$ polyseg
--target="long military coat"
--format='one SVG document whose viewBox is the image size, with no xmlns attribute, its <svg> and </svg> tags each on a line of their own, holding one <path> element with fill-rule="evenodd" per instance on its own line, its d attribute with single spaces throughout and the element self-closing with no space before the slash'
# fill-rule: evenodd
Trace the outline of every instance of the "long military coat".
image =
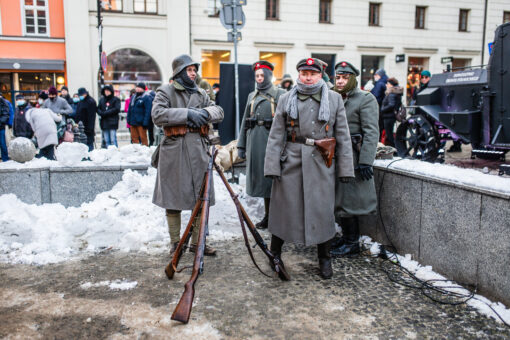
<svg viewBox="0 0 510 340">
<path fill-rule="evenodd" d="M 153 199 L 153 203 L 163 208 L 175 210 L 191 210 L 199 197 L 201 186 L 208 164 L 209 157 L 207 153 L 208 145 L 207 140 L 196 133 L 188 133 L 183 137 L 165 137 L 160 144 L 160 150 L 156 181 Z M 187 108 L 203 108 L 210 114 L 210 122 L 214 123 L 222 121 L 224 114 L 222 108 L 213 103 L 203 89 L 190 95 L 179 83 L 175 82 L 171 84 L 166 84 L 158 88 L 153 102 L 152 117 L 154 124 L 162 128 L 166 126 L 186 125 L 187 119 Z M 212 187 L 211 205 L 214 204 L 214 187 Z"/>
<path fill-rule="evenodd" d="M 342 98 L 337 92 L 329 91 L 330 120 L 326 123 L 318 120 L 318 114 L 320 103 L 314 98 L 300 95 L 298 101 L 298 128 L 295 127 L 296 135 L 306 138 L 320 139 L 328 137 L 336 137 L 336 143 L 335 158 L 332 165 L 329 169 L 315 146 L 289 142 L 285 142 L 285 136 L 291 133 L 291 127 L 286 123 L 287 115 L 285 109 L 290 93 L 283 94 L 278 104 L 273 124 L 269 136 L 266 153 L 264 172 L 265 176 L 278 176 L 273 182 L 269 215 L 269 231 L 285 241 L 308 245 L 322 243 L 332 238 L 335 234 L 334 217 L 335 177 L 354 177 L 351 141 Z M 326 133 L 326 125 L 330 126 Z"/>
<path fill-rule="evenodd" d="M 264 162 L 269 131 L 265 126 L 257 126 L 248 130 L 245 129 L 247 118 L 255 118 L 259 121 L 269 120 L 273 119 L 273 114 L 271 106 L 271 102 L 266 98 L 273 98 L 275 110 L 280 96 L 286 92 L 285 90 L 276 88 L 274 85 L 269 89 L 261 94 L 257 90 L 249 94 L 241 126 L 237 147 L 246 149 L 246 192 L 251 196 L 269 198 L 271 194 L 272 179 L 264 177 Z M 254 98 L 253 105 L 251 105 Z"/>
<path fill-rule="evenodd" d="M 363 142 L 360 153 L 353 147 L 353 159 L 355 169 L 359 164 L 372 165 L 375 158 L 377 145 L 379 137 L 379 129 L 378 124 L 379 114 L 379 110 L 377 102 L 375 98 L 371 93 L 356 88 L 349 92 L 344 102 L 350 133 L 363 135 Z M 373 178 L 367 181 L 360 178 L 359 169 L 355 171 L 355 182 L 343 183 L 337 180 L 335 205 L 337 209 L 335 213 L 337 220 L 341 217 L 347 217 L 357 215 L 366 215 L 376 213 L 377 201 L 375 186 Z"/>
</svg>

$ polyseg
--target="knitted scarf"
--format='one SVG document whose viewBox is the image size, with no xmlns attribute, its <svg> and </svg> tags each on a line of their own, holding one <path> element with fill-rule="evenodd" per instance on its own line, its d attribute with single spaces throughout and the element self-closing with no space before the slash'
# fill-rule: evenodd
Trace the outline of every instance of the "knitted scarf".
<svg viewBox="0 0 510 340">
<path fill-rule="evenodd" d="M 288 101 L 285 110 L 293 120 L 298 118 L 298 101 L 297 94 L 298 92 L 305 95 L 312 95 L 317 93 L 321 90 L 321 99 L 318 120 L 328 122 L 330 117 L 329 102 L 329 90 L 324 80 L 320 79 L 316 84 L 310 85 L 306 85 L 300 81 L 298 77 L 296 86 L 291 89 Z"/>
</svg>

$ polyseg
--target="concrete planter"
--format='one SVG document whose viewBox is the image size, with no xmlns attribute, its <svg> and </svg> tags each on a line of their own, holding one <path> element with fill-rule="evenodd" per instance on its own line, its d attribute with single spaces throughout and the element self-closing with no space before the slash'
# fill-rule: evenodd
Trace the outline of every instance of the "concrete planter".
<svg viewBox="0 0 510 340">
<path fill-rule="evenodd" d="M 375 166 L 376 186 L 380 204 L 380 213 L 376 216 L 364 217 L 361 222 L 361 233 L 368 235 L 382 244 L 393 244 L 400 254 L 410 254 L 423 265 L 431 265 L 434 270 L 460 283 L 477 285 L 479 293 L 510 305 L 510 194 L 482 189 L 394 169 Z"/>
<path fill-rule="evenodd" d="M 4 169 L 0 170 L 0 195 L 11 193 L 15 194 L 23 202 L 31 204 L 60 203 L 67 207 L 72 206 L 80 206 L 82 203 L 92 201 L 99 193 L 110 190 L 115 184 L 121 180 L 124 170 L 130 169 L 144 173 L 146 173 L 149 165 L 117 165 L 113 166 L 62 167 L 29 168 L 23 169 Z"/>
</svg>

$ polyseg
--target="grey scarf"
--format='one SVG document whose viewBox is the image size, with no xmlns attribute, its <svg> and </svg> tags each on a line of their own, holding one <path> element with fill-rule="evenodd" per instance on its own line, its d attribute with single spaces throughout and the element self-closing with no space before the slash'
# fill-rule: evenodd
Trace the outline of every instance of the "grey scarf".
<svg viewBox="0 0 510 340">
<path fill-rule="evenodd" d="M 271 70 L 263 68 L 262 70 L 264 74 L 264 80 L 263 82 L 259 84 L 259 83 L 256 84 L 257 90 L 263 92 L 271 87 L 272 85 L 273 72 Z"/>
<path fill-rule="evenodd" d="M 325 122 L 329 121 L 330 116 L 329 103 L 329 90 L 327 84 L 321 79 L 318 83 L 311 85 L 306 85 L 301 82 L 299 78 L 297 80 L 297 85 L 290 90 L 290 94 L 287 103 L 286 107 L 286 111 L 292 119 L 298 119 L 298 102 L 297 93 L 308 95 L 312 95 L 321 91 L 321 99 L 319 112 L 318 119 Z"/>
</svg>

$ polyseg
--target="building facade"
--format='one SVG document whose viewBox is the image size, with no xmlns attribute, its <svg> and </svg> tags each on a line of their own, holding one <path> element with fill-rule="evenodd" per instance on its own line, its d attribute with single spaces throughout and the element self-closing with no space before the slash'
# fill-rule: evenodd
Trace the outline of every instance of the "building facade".
<svg viewBox="0 0 510 340">
<path fill-rule="evenodd" d="M 246 24 L 242 29 L 242 39 L 238 46 L 238 59 L 240 63 L 250 64 L 259 59 L 269 60 L 276 65 L 274 75 L 277 83 L 285 72 L 297 77 L 295 65 L 298 60 L 311 55 L 321 58 L 330 64 L 327 72 L 332 73 L 333 64 L 346 59 L 361 69 L 361 86 L 371 79 L 376 68 L 384 68 L 390 76 L 396 77 L 403 86 L 407 83 L 407 94 L 418 84 L 418 74 L 426 68 L 433 73 L 441 72 L 448 67 L 444 58 L 451 57 L 450 67 L 457 68 L 479 65 L 483 62 L 488 62 L 488 43 L 493 39 L 495 27 L 510 19 L 510 2 L 506 0 L 489 0 L 486 19 L 486 32 L 484 40 L 484 2 L 476 0 L 452 1 L 430 0 L 386 0 L 380 1 L 358 0 L 249 0 L 243 8 L 246 15 Z M 190 53 L 195 60 L 201 61 L 201 75 L 211 83 L 219 81 L 219 62 L 233 62 L 233 44 L 227 41 L 227 31 L 221 24 L 218 16 L 221 0 L 102 0 L 103 12 L 103 49 L 109 57 L 104 82 L 113 84 L 117 93 L 123 98 L 138 81 L 145 81 L 152 89 L 169 80 L 171 73 L 171 60 L 180 54 Z M 100 62 L 98 51 L 97 0 L 80 1 L 64 0 L 65 18 L 65 46 L 67 58 L 67 77 L 72 91 L 81 86 L 87 87 L 95 97 L 98 93 L 98 73 Z"/>
<path fill-rule="evenodd" d="M 31 101 L 35 101 L 40 90 L 46 90 L 51 86 L 62 87 L 66 82 L 66 49 L 65 44 L 63 0 L 0 0 L 0 90 L 5 98 L 12 101 L 16 93 L 23 93 Z"/>
</svg>

